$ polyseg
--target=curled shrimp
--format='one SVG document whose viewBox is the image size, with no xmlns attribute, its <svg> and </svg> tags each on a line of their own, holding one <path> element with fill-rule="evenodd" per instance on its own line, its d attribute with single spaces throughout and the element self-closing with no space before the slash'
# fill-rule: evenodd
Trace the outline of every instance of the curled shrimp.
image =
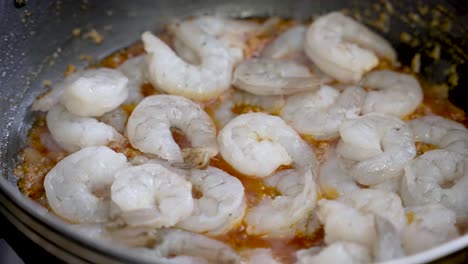
<svg viewBox="0 0 468 264">
<path fill-rule="evenodd" d="M 118 67 L 118 70 L 122 72 L 128 79 L 127 87 L 128 91 L 128 96 L 124 103 L 127 104 L 132 104 L 130 103 L 136 104 L 140 102 L 144 97 L 141 91 L 141 85 L 147 80 L 144 74 L 145 66 L 144 59 L 145 61 L 145 55 L 141 55 L 136 57 L 126 60 L 123 64 Z"/>
<path fill-rule="evenodd" d="M 257 33 L 261 26 L 256 22 L 239 20 L 218 16 L 202 16 L 194 19 L 182 22 L 182 24 L 191 24 L 195 25 L 205 33 L 216 38 L 226 46 L 227 46 L 232 57 L 236 63 L 244 59 L 244 51 L 246 47 L 246 42 L 249 37 Z M 180 54 L 184 54 L 182 57 L 193 63 L 199 63 L 200 60 L 197 54 L 176 37 L 174 41 L 175 50 Z"/>
<path fill-rule="evenodd" d="M 448 119 L 438 116 L 427 116 L 409 121 L 409 125 L 413 132 L 415 140 L 421 142 L 438 146 L 444 149 L 450 150 L 458 153 L 468 155 L 468 131 L 464 125 Z"/>
<path fill-rule="evenodd" d="M 308 56 L 322 71 L 343 83 L 356 83 L 362 78 L 363 74 L 375 67 L 378 63 L 378 57 L 382 57 L 387 59 L 394 63 L 396 62 L 396 52 L 387 41 L 363 25 L 349 17 L 345 16 L 338 12 L 333 12 L 322 16 L 317 19 L 311 24 L 306 33 L 305 50 Z"/>
<path fill-rule="evenodd" d="M 264 180 L 266 185 L 276 188 L 281 194 L 273 198 L 266 198 L 248 211 L 245 217 L 245 221 L 247 224 L 247 233 L 256 235 L 283 236 L 293 235 L 300 226 L 302 221 L 307 219 L 307 216 L 311 213 L 315 206 L 317 197 L 317 189 L 314 180 L 314 176 L 316 172 L 314 167 L 306 167 L 301 169 L 292 169 L 281 171 L 271 176 Z"/>
<path fill-rule="evenodd" d="M 423 95 L 422 89 L 418 81 L 413 76 L 388 70 L 381 70 L 377 71 L 374 71 L 366 75 L 360 85 L 377 89 L 379 91 L 370 91 L 367 95 L 362 110 L 364 114 L 374 112 L 392 115 L 400 117 L 410 114 L 415 110 L 422 101 Z"/>
<path fill-rule="evenodd" d="M 458 236 L 458 231 L 456 225 L 456 216 L 454 212 L 439 204 L 426 204 L 428 205 L 411 207 L 406 208 L 407 214 L 411 216 L 411 220 L 402 232 L 401 237 L 402 246 L 407 254 L 414 254 L 434 247 L 450 240 Z"/>
<path fill-rule="evenodd" d="M 230 87 L 234 60 L 231 56 L 227 47 L 214 37 L 205 33 L 197 26 L 190 24 L 183 23 L 173 27 L 172 31 L 179 40 L 198 54 L 201 61 L 200 65 L 195 65 L 189 64 L 179 57 L 163 42 L 159 38 L 146 31 L 142 36 L 143 43 L 148 54 L 146 59 L 148 80 L 155 86 L 171 94 L 182 95 L 192 99 L 201 100 L 207 100 L 216 97 Z"/>
<path fill-rule="evenodd" d="M 114 181 L 116 172 L 127 167 L 127 159 L 123 154 L 117 153 L 106 146 L 84 148 L 66 157 L 57 164 L 46 176 L 44 182 L 44 186 L 48 202 L 54 212 L 61 217 L 75 223 L 93 223 L 106 221 L 108 219 L 110 204 L 110 191 L 111 185 Z"/>
<path fill-rule="evenodd" d="M 296 264 L 319 264 L 323 263 L 338 264 L 342 263 L 357 264 L 371 263 L 371 252 L 365 247 L 359 244 L 343 241 L 339 241 L 331 244 L 323 248 L 318 247 L 314 247 L 309 249 L 303 250 L 299 250 L 296 254 L 297 261 Z"/>
<path fill-rule="evenodd" d="M 468 205 L 464 202 L 468 197 L 466 190 L 468 186 L 468 159 L 463 155 L 450 151 L 440 149 L 426 152 L 414 160 L 405 167 L 405 173 L 402 180 L 401 187 L 401 196 L 406 206 L 422 205 L 432 203 L 440 203 L 455 212 L 458 218 L 462 219 L 468 217 Z"/>
<path fill-rule="evenodd" d="M 382 262 L 400 258 L 405 256 L 400 241 L 400 233 L 391 222 L 384 218 L 378 215 L 375 215 L 375 222 L 377 238 L 372 250 L 375 262 Z"/>
<path fill-rule="evenodd" d="M 90 116 L 97 117 L 116 108 L 127 99 L 128 95 L 128 86 L 127 88 L 128 79 L 124 74 L 117 70 L 105 68 L 100 68 L 96 69 L 92 69 L 81 72 L 78 77 L 64 86 L 63 96 L 61 101 L 67 109 L 67 110 L 76 115 L 85 117 Z"/>
<path fill-rule="evenodd" d="M 306 27 L 303 25 L 298 25 L 288 29 L 280 35 L 264 49 L 262 51 L 261 56 L 265 58 L 278 59 L 300 59 L 298 55 L 302 55 L 304 51 L 304 47 Z"/>
<path fill-rule="evenodd" d="M 233 75 L 233 85 L 238 88 L 257 95 L 282 95 L 295 93 L 303 91 L 309 91 L 318 89 L 322 81 L 319 77 L 312 75 L 307 67 L 297 62 L 290 60 L 280 60 L 264 58 L 253 58 L 244 61 L 237 66 Z"/>
<path fill-rule="evenodd" d="M 311 148 L 300 137 L 297 133 L 280 118 L 262 113 L 251 113 L 238 116 L 226 125 L 219 133 L 217 138 L 221 154 L 226 161 L 238 171 L 242 173 L 250 176 L 263 178 L 269 176 L 281 165 L 289 165 L 293 163 L 299 167 L 315 166 L 316 158 Z"/>
<path fill-rule="evenodd" d="M 114 142 L 119 143 L 124 140 L 123 136 L 119 133 L 111 126 L 99 121 L 94 118 L 77 116 L 67 111 L 67 110 L 62 104 L 57 104 L 48 111 L 46 118 L 47 126 L 53 139 L 64 149 L 71 152 L 87 147 L 94 146 L 104 146 Z"/>
<path fill-rule="evenodd" d="M 119 209 L 118 216 L 122 218 L 127 225 L 132 226 L 170 227 L 175 225 L 182 220 L 190 216 L 194 208 L 194 202 L 192 196 L 192 184 L 179 175 L 167 169 L 163 165 L 149 163 L 124 169 L 117 172 L 116 178 L 111 187 L 111 198 L 113 202 Z"/>
<path fill-rule="evenodd" d="M 238 106 L 245 106 L 250 107 L 257 108 L 263 112 L 270 114 L 278 113 L 283 106 L 285 101 L 283 96 L 261 96 L 252 94 L 239 90 L 235 90 L 231 93 L 224 99 L 219 107 L 215 109 L 214 116 L 215 121 L 220 128 L 224 127 L 228 123 L 239 114 L 234 113 L 233 109 Z"/>
<path fill-rule="evenodd" d="M 184 160 L 183 154 L 173 138 L 170 129 L 173 127 L 181 130 L 191 142 L 193 148 L 205 154 L 209 157 L 213 157 L 218 153 L 218 149 L 216 141 L 216 129 L 212 120 L 204 110 L 197 104 L 181 96 L 167 95 L 154 95 L 145 98 L 134 110 L 128 120 L 127 127 L 127 132 L 130 143 L 136 148 L 146 153 L 156 154 L 164 159 L 174 162 L 182 163 Z"/>
<path fill-rule="evenodd" d="M 337 146 L 337 150 L 340 156 L 346 159 L 349 163 L 349 174 L 358 182 L 365 185 L 374 185 L 384 181 L 401 175 L 405 165 L 411 161 L 416 155 L 416 149 L 413 140 L 413 136 L 411 131 L 407 124 L 395 117 L 381 114 L 374 113 L 362 116 L 357 118 L 345 120 L 340 127 L 340 131 L 341 139 Z"/>
<path fill-rule="evenodd" d="M 194 169 L 186 172 L 186 179 L 191 182 L 194 190 L 200 193 L 201 197 L 194 199 L 194 209 L 192 214 L 177 224 L 180 228 L 200 233 L 205 233 L 211 235 L 216 235 L 224 233 L 240 222 L 244 214 L 246 206 L 244 195 L 244 188 L 241 182 L 236 178 L 219 169 L 213 167 L 209 167 L 204 170 L 198 170 Z"/>
<path fill-rule="evenodd" d="M 321 191 L 328 197 L 341 196 L 354 191 L 360 188 L 352 177 L 348 175 L 341 161 L 336 154 L 335 151 L 329 153 L 328 159 L 320 166 L 319 172 L 319 176 L 317 182 L 319 186 Z"/>
<path fill-rule="evenodd" d="M 348 118 L 357 117 L 359 114 L 366 95 L 365 91 L 359 87 L 348 87 L 341 93 L 333 87 L 324 85 L 318 91 L 298 94 L 288 98 L 284 107 L 281 113 L 281 117 L 287 122 L 291 124 L 299 133 L 311 135 L 316 139 L 322 140 L 327 139 L 331 139 L 339 136 L 339 128 L 342 122 Z"/>
</svg>

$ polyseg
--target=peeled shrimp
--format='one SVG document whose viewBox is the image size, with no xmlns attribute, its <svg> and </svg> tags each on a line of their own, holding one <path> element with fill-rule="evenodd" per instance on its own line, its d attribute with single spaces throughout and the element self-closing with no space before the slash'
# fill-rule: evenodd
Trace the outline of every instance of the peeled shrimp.
<svg viewBox="0 0 468 264">
<path fill-rule="evenodd" d="M 128 95 L 128 86 L 127 88 L 128 78 L 118 70 L 104 68 L 84 70 L 77 78 L 64 87 L 63 97 L 61 101 L 67 109 L 67 110 L 76 115 L 85 117 L 90 116 L 99 116 L 116 108 L 127 99 Z"/>
<path fill-rule="evenodd" d="M 253 58 L 242 62 L 236 68 L 233 75 L 233 85 L 238 88 L 257 95 L 282 95 L 295 93 L 303 91 L 309 91 L 318 89 L 322 81 L 319 77 L 312 75 L 307 67 L 297 62 L 290 60 L 280 60 L 264 58 Z"/>
<path fill-rule="evenodd" d="M 375 224 L 376 228 L 377 238 L 372 250 L 375 262 L 382 262 L 400 258 L 405 255 L 402 248 L 400 241 L 400 233 L 391 222 L 384 218 L 378 215 L 375 215 Z"/>
<path fill-rule="evenodd" d="M 314 176 L 316 172 L 314 167 L 307 167 L 303 169 L 292 169 L 281 171 L 265 179 L 265 184 L 269 186 L 274 187 L 280 192 L 280 195 L 273 198 L 267 197 L 257 205 L 251 208 L 244 219 L 247 224 L 247 233 L 256 235 L 283 236 L 295 235 L 296 225 L 300 225 L 301 221 L 306 219 L 315 206 L 317 198 L 317 189 L 314 180 Z"/>
<path fill-rule="evenodd" d="M 284 107 L 281 113 L 281 117 L 287 122 L 291 124 L 299 133 L 311 135 L 316 139 L 322 140 L 334 138 L 339 136 L 339 128 L 342 122 L 348 118 L 357 117 L 359 114 L 366 95 L 365 91 L 359 87 L 346 87 L 342 93 L 332 87 L 323 85 L 318 91 L 294 95 L 288 98 Z"/>
<path fill-rule="evenodd" d="M 223 234 L 239 223 L 244 215 L 246 205 L 244 197 L 244 188 L 241 182 L 236 178 L 219 169 L 213 167 L 209 167 L 204 170 L 191 170 L 187 171 L 187 180 L 191 182 L 194 189 L 201 193 L 201 198 L 194 198 L 194 209 L 192 214 L 177 224 L 178 227 L 191 231 L 213 235 Z"/>
<path fill-rule="evenodd" d="M 361 83 L 364 86 L 378 89 L 378 91 L 370 91 L 365 100 L 362 110 L 364 114 L 374 112 L 392 115 L 400 117 L 410 114 L 415 110 L 422 101 L 423 95 L 422 89 L 419 83 L 413 76 L 388 70 L 381 70 L 377 71 L 373 71 L 365 76 Z"/>
<path fill-rule="evenodd" d="M 304 52 L 304 47 L 306 27 L 302 25 L 298 25 L 290 28 L 281 34 L 271 43 L 262 51 L 261 56 L 265 58 L 278 59 L 295 59 Z"/>
<path fill-rule="evenodd" d="M 274 264 L 280 264 L 281 262 L 275 259 L 271 251 L 271 249 L 257 248 L 258 249 L 253 249 L 243 250 L 241 253 L 242 260 L 241 264 L 259 264 L 263 263 Z"/>
<path fill-rule="evenodd" d="M 184 97 L 171 95 L 154 95 L 145 98 L 134 110 L 128 120 L 127 127 L 127 132 L 129 140 L 132 146 L 144 152 L 158 155 L 162 158 L 174 162 L 183 162 L 183 154 L 173 138 L 171 132 L 170 128 L 174 127 L 181 130 L 187 137 L 190 141 L 193 148 L 197 148 L 210 157 L 214 156 L 218 153 L 218 149 L 216 141 L 216 131 L 215 126 L 212 120 L 208 115 L 199 105 Z"/>
<path fill-rule="evenodd" d="M 244 50 L 246 47 L 246 42 L 248 38 L 256 33 L 260 29 L 260 25 L 258 23 L 251 21 L 245 21 L 216 16 L 201 16 L 192 20 L 181 22 L 184 24 L 193 24 L 200 28 L 205 33 L 216 38 L 228 47 L 230 55 L 236 62 L 240 62 L 244 57 Z M 184 55 L 191 54 L 187 56 L 190 60 L 196 63 L 200 61 L 197 54 L 192 51 L 176 38 L 173 44 L 177 43 L 176 50 L 178 52 L 184 50 Z"/>
<path fill-rule="evenodd" d="M 316 161 L 314 153 L 307 143 L 303 141 L 297 133 L 280 118 L 262 113 L 251 113 L 238 116 L 230 122 L 220 131 L 217 139 L 219 144 L 220 152 L 225 160 L 238 171 L 244 174 L 255 177 L 266 177 L 272 174 L 280 165 L 289 165 L 293 163 L 299 167 L 315 166 Z"/>
<path fill-rule="evenodd" d="M 128 59 L 121 65 L 118 68 L 128 79 L 127 87 L 128 91 L 128 96 L 124 103 L 127 104 L 138 104 L 144 97 L 141 92 L 141 88 L 142 84 L 147 80 L 144 75 L 145 65 L 144 61 L 145 59 L 145 55 L 141 55 L 136 57 Z"/>
<path fill-rule="evenodd" d="M 328 244 L 339 241 L 346 241 L 360 244 L 371 248 L 376 239 L 376 233 L 373 214 L 361 212 L 357 209 L 338 201 L 322 199 L 318 201 L 318 216 L 321 222 L 324 226 L 325 236 L 325 242 Z"/>
<path fill-rule="evenodd" d="M 162 229 L 147 231 L 143 230 L 141 235 L 146 237 L 149 242 L 147 248 L 140 248 L 132 250 L 150 262 L 177 264 L 186 263 L 186 264 L 201 263 L 205 264 L 212 263 L 232 264 L 241 262 L 240 256 L 231 248 L 227 245 L 221 242 L 202 235 L 177 229 Z"/>
<path fill-rule="evenodd" d="M 48 111 L 46 118 L 47 126 L 54 140 L 64 149 L 71 152 L 87 147 L 94 146 L 102 146 L 107 145 L 112 142 L 120 142 L 123 140 L 123 136 L 116 131 L 113 127 L 97 120 L 91 117 L 83 117 L 77 116 L 67 111 L 61 104 L 58 104 Z"/>
<path fill-rule="evenodd" d="M 361 245 L 354 243 L 342 241 L 338 241 L 331 244 L 322 249 L 320 248 L 313 248 L 305 250 L 299 250 L 296 254 L 297 260 L 296 264 L 320 264 L 324 263 L 331 264 L 339 264 L 343 263 L 354 264 L 360 264 L 371 263 L 371 255 L 368 249 Z"/>
<path fill-rule="evenodd" d="M 382 57 L 387 59 L 394 63 L 396 62 L 396 52 L 387 41 L 358 22 L 349 17 L 345 16 L 338 12 L 333 12 L 320 17 L 313 22 L 306 33 L 305 51 L 308 56 L 322 71 L 341 82 L 346 83 L 355 83 L 359 81 L 364 74 L 376 66 L 379 61 L 378 57 Z"/>
<path fill-rule="evenodd" d="M 194 208 L 194 202 L 192 196 L 192 184 L 182 177 L 158 164 L 143 164 L 118 171 L 116 175 L 116 179 L 111 187 L 111 198 L 115 205 L 117 205 L 121 212 L 119 216 L 130 226 L 149 226 L 157 228 L 164 227 L 171 227 L 191 215 Z"/>
<path fill-rule="evenodd" d="M 412 120 L 408 123 L 414 134 L 415 140 L 430 144 L 436 145 L 442 148 L 447 149 L 462 154 L 468 155 L 468 131 L 465 126 L 457 122 L 438 116 L 427 116 Z"/>
<path fill-rule="evenodd" d="M 333 150 L 329 155 L 327 160 L 320 166 L 319 175 L 317 183 L 318 183 L 321 191 L 328 197 L 341 196 L 345 194 L 350 193 L 360 188 L 351 176 L 348 175 L 340 160 L 336 154 Z"/>
<path fill-rule="evenodd" d="M 44 182 L 44 186 L 48 202 L 54 212 L 61 217 L 75 223 L 91 223 L 102 222 L 107 220 L 109 212 L 110 185 L 114 182 L 116 172 L 125 168 L 128 166 L 126 157 L 122 154 L 117 153 L 107 147 L 89 147 L 80 150 L 66 157 L 57 164 L 46 176 Z"/>
<path fill-rule="evenodd" d="M 401 237 L 402 244 L 406 253 L 409 254 L 414 254 L 434 247 L 450 240 L 458 236 L 458 232 L 456 226 L 456 217 L 454 212 L 439 204 L 429 204 L 427 205 L 407 208 L 407 214 L 411 216 L 411 220 L 402 232 Z"/>
<path fill-rule="evenodd" d="M 72 74 L 68 76 L 63 80 L 57 84 L 53 85 L 52 89 L 42 96 L 34 101 L 32 105 L 32 110 L 46 112 L 50 110 L 51 108 L 59 103 L 63 95 L 65 87 L 70 85 L 76 81 L 80 76 L 84 72 L 80 71 Z"/>
<path fill-rule="evenodd" d="M 468 204 L 465 202 L 468 197 L 466 190 L 468 187 L 468 159 L 463 155 L 449 151 L 440 149 L 426 152 L 413 161 L 405 167 L 405 173 L 402 180 L 401 187 L 401 196 L 406 206 L 421 205 L 432 203 L 440 203 L 455 212 L 458 218 L 464 218 L 468 217 Z"/>
<path fill-rule="evenodd" d="M 400 197 L 394 193 L 382 190 L 364 189 L 360 189 L 345 195 L 338 198 L 339 201 L 360 211 L 365 213 L 369 213 L 377 215 L 388 221 L 395 227 L 398 232 L 402 230 L 406 223 L 406 219 L 405 214 Z"/>
<path fill-rule="evenodd" d="M 100 121 L 109 125 L 116 129 L 119 133 L 124 133 L 125 127 L 128 117 L 128 115 L 126 111 L 119 107 L 111 111 L 106 113 L 99 118 L 99 122 Z"/>
<path fill-rule="evenodd" d="M 159 38 L 146 31 L 142 36 L 143 43 L 148 54 L 146 59 L 148 80 L 155 86 L 171 94 L 182 95 L 189 98 L 199 100 L 207 100 L 216 97 L 230 87 L 231 80 L 234 61 L 227 47 L 217 39 L 205 33 L 198 26 L 183 23 L 173 28 L 173 32 L 178 39 L 198 54 L 201 61 L 200 65 L 195 65 L 189 64 L 179 57 L 163 42 Z"/>
<path fill-rule="evenodd" d="M 411 131 L 405 123 L 396 117 L 375 113 L 352 119 L 345 120 L 340 127 L 341 140 L 336 148 L 340 156 L 348 160 L 349 174 L 358 182 L 365 185 L 374 185 L 389 179 L 400 176 L 405 165 L 415 157 L 416 151 Z"/>
<path fill-rule="evenodd" d="M 237 106 L 245 106 L 249 107 L 258 108 L 263 112 L 270 114 L 278 113 L 284 104 L 284 100 L 283 96 L 261 96 L 252 94 L 239 90 L 235 90 L 224 99 L 219 107 L 215 110 L 214 117 L 217 124 L 221 129 L 223 127 L 238 115 L 233 112 L 233 109 Z"/>
</svg>

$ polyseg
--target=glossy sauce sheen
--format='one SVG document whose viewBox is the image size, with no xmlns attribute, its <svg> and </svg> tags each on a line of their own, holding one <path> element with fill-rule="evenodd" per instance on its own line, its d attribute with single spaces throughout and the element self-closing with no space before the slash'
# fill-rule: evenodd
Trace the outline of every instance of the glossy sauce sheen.
<svg viewBox="0 0 468 264">
<path fill-rule="evenodd" d="M 52 151 L 45 146 L 44 141 L 49 136 L 43 113 L 38 117 L 29 134 L 27 146 L 22 152 L 23 163 L 15 168 L 15 175 L 19 176 L 18 186 L 24 194 L 49 209 L 43 186 L 43 180 L 48 171 L 59 161 L 69 153 L 59 150 Z M 312 234 L 298 234 L 291 238 L 273 238 L 247 235 L 245 223 L 241 224 L 226 234 L 215 238 L 228 244 L 238 250 L 250 248 L 271 248 L 275 257 L 285 263 L 293 263 L 295 259 L 294 253 L 299 249 L 323 245 L 324 230 L 320 228 Z M 438 91 L 438 87 L 421 81 L 425 95 L 423 102 L 416 111 L 405 118 L 407 120 L 427 115 L 432 113 L 446 117 L 462 123 L 466 122 L 465 113 L 453 105 Z M 222 169 L 240 180 L 245 188 L 245 195 L 248 207 L 251 208 L 267 197 L 272 198 L 280 194 L 276 189 L 265 185 L 262 181 L 245 176 L 238 172 L 218 155 L 211 159 L 210 165 Z M 248 57 L 257 55 L 277 34 L 297 23 L 291 20 L 279 20 L 275 26 L 275 32 L 267 32 L 247 40 L 248 46 L 244 53 Z M 138 43 L 132 46 L 117 52 L 104 59 L 98 64 L 93 66 L 115 68 L 131 57 L 141 55 L 144 51 L 142 43 Z M 324 162 L 327 158 L 329 148 L 335 145 L 337 141 L 317 141 L 310 137 L 304 135 L 303 139 L 313 147 L 320 163 Z M 259 107 L 247 105 L 234 106 L 232 111 L 237 114 L 262 111 Z M 142 95 L 147 96 L 160 93 L 150 83 L 144 83 L 141 88 Z M 191 145 L 182 134 L 174 130 L 173 135 L 177 143 L 182 147 L 187 147 Z M 139 153 L 129 145 L 125 148 L 115 150 L 124 154 L 129 158 Z M 212 116 L 213 110 L 220 102 L 216 100 L 202 103 L 208 113 Z M 336 198 L 336 190 L 321 190 L 320 196 L 331 199 Z M 423 144 L 417 144 L 418 155 L 434 148 L 434 146 Z M 130 115 L 136 105 L 123 105 L 120 107 Z M 163 32 L 160 37 L 169 44 L 171 38 L 167 33 Z M 378 68 L 389 68 L 388 63 L 382 62 Z M 412 215 L 407 215 L 408 221 L 412 221 Z M 277 170 L 290 168 L 285 166 Z M 403 69 L 392 69 L 399 71 Z"/>
</svg>

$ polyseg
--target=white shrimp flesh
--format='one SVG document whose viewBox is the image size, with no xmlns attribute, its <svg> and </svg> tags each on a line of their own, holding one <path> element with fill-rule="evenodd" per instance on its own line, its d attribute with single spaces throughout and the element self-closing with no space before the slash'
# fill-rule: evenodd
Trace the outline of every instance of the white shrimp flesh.
<svg viewBox="0 0 468 264">
<path fill-rule="evenodd" d="M 186 172 L 186 177 L 188 181 L 192 183 L 193 189 L 200 194 L 199 198 L 194 197 L 194 209 L 191 215 L 178 223 L 177 226 L 183 229 L 200 233 L 205 233 L 211 235 L 217 235 L 225 233 L 240 222 L 243 218 L 246 206 L 244 195 L 244 188 L 242 184 L 238 179 L 219 169 L 213 167 L 209 167 L 204 170 L 193 169 Z"/>
<path fill-rule="evenodd" d="M 141 56 L 134 57 L 127 60 L 121 65 L 117 69 L 121 71 L 128 79 L 127 87 L 128 91 L 128 96 L 124 103 L 127 104 L 138 104 L 144 97 L 141 91 L 141 85 L 147 80 L 144 74 L 145 68 L 145 55 L 139 55 Z"/>
<path fill-rule="evenodd" d="M 416 154 L 416 149 L 413 140 L 413 135 L 408 125 L 398 118 L 392 116 L 374 113 L 372 113 L 357 118 L 345 120 L 340 127 L 340 133 L 341 139 L 337 147 L 338 154 L 349 161 L 349 174 L 359 183 L 365 185 L 374 185 L 389 179 L 400 176 L 406 164 L 412 160 Z"/>
<path fill-rule="evenodd" d="M 127 127 L 127 135 L 132 146 L 146 153 L 156 154 L 162 158 L 174 162 L 184 162 L 183 154 L 180 148 L 174 140 L 171 132 L 171 128 L 176 128 L 182 131 L 191 143 L 192 147 L 198 149 L 209 157 L 213 157 L 218 153 L 218 149 L 216 141 L 216 129 L 214 123 L 208 114 L 197 104 L 188 99 L 181 96 L 169 95 L 154 95 L 145 98 L 134 110 L 128 120 Z"/>
<path fill-rule="evenodd" d="M 428 205 L 411 207 L 406 208 L 407 214 L 411 216 L 411 220 L 402 232 L 401 238 L 402 246 L 407 254 L 414 254 L 434 247 L 450 240 L 458 236 L 458 231 L 455 225 L 456 221 L 456 216 L 454 212 L 439 204 L 426 204 Z"/>
<path fill-rule="evenodd" d="M 214 37 L 204 33 L 197 25 L 183 23 L 173 27 L 173 32 L 177 38 L 199 55 L 201 63 L 197 65 L 193 65 L 188 63 L 182 59 L 166 44 L 157 37 L 149 32 L 145 32 L 142 37 L 145 49 L 148 54 L 145 60 L 147 65 L 146 69 L 149 81 L 156 87 L 170 94 L 182 95 L 189 98 L 197 100 L 206 100 L 214 98 L 230 87 L 234 62 L 228 48 L 221 42 Z"/>
<path fill-rule="evenodd" d="M 281 262 L 274 257 L 271 251 L 271 249 L 261 248 L 257 248 L 255 249 L 250 249 L 241 251 L 242 262 L 240 263 L 245 264 L 259 264 L 263 263 L 274 264 L 281 264 Z"/>
<path fill-rule="evenodd" d="M 116 178 L 111 187 L 111 198 L 113 202 L 120 209 L 119 215 L 125 222 L 128 226 L 148 226 L 156 228 L 165 227 L 171 227 L 191 215 L 194 208 L 194 201 L 192 195 L 192 184 L 179 175 L 161 165 L 148 163 L 142 165 L 130 167 L 117 172 Z"/>
<path fill-rule="evenodd" d="M 316 159 L 313 151 L 306 142 L 302 140 L 298 134 L 279 117 L 260 113 L 251 113 L 238 116 L 226 125 L 219 133 L 217 138 L 221 154 L 226 161 L 238 171 L 248 176 L 264 178 L 272 174 L 280 165 L 289 165 L 293 163 L 299 167 L 316 166 Z"/>
<path fill-rule="evenodd" d="M 293 60 L 282 60 L 263 58 L 251 58 L 240 63 L 236 68 L 233 75 L 233 85 L 238 88 L 257 95 L 284 95 L 306 91 L 317 90 L 322 82 L 320 78 L 312 74 L 307 67 Z"/>
<path fill-rule="evenodd" d="M 322 85 L 318 91 L 314 92 L 302 93 L 291 96 L 286 100 L 286 104 L 281 112 L 281 117 L 287 122 L 291 124 L 299 133 L 303 134 L 312 135 L 314 139 L 323 140 L 335 138 L 339 136 L 339 127 L 345 119 L 357 117 L 361 111 L 361 107 L 364 101 L 366 94 L 362 88 L 356 86 L 345 88 L 342 93 L 330 86 Z"/>
<path fill-rule="evenodd" d="M 426 152 L 414 160 L 405 167 L 405 173 L 402 179 L 401 188 L 401 196 L 406 206 L 411 206 L 422 205 L 432 203 L 440 203 L 455 212 L 458 218 L 465 219 L 468 217 L 468 204 L 465 202 L 468 198 L 468 194 L 466 190 L 468 187 L 468 159 L 463 155 L 450 151 L 439 149 Z"/>
<path fill-rule="evenodd" d="M 104 146 L 114 142 L 118 144 L 124 140 L 123 136 L 113 127 L 109 125 L 99 121 L 92 117 L 83 117 L 72 114 L 61 104 L 57 104 L 49 110 L 46 117 L 47 126 L 53 139 L 55 140 L 60 147 L 70 152 L 73 152 L 86 147 L 97 146 Z"/>
<path fill-rule="evenodd" d="M 339 264 L 343 263 L 354 264 L 362 264 L 371 263 L 371 255 L 368 249 L 361 245 L 355 243 L 343 241 L 339 241 L 331 244 L 322 249 L 323 248 L 315 247 L 304 250 L 299 250 L 296 254 L 297 260 L 296 264 L 320 264 L 324 263 L 331 264 Z"/>
<path fill-rule="evenodd" d="M 272 41 L 268 46 L 263 49 L 261 53 L 261 57 L 275 59 L 300 59 L 299 56 L 303 55 L 306 29 L 308 29 L 303 25 L 298 25 L 290 28 L 285 31 Z"/>
<path fill-rule="evenodd" d="M 375 112 L 402 117 L 411 113 L 417 108 L 422 101 L 423 97 L 422 89 L 417 79 L 410 75 L 387 70 L 381 70 L 377 71 L 374 71 L 366 75 L 360 85 L 375 89 L 378 91 L 373 90 L 368 93 L 363 106 L 362 110 L 364 114 Z"/>
<path fill-rule="evenodd" d="M 128 79 L 124 74 L 117 70 L 105 68 L 99 68 L 82 71 L 77 78 L 64 87 L 63 97 L 61 101 L 67 109 L 67 110 L 76 115 L 86 117 L 92 116 L 95 117 L 100 116 L 116 108 L 128 98 Z"/>
<path fill-rule="evenodd" d="M 396 52 L 387 41 L 363 25 L 353 19 L 338 12 L 332 12 L 318 18 L 311 24 L 306 33 L 305 50 L 308 56 L 322 71 L 341 82 L 346 83 L 357 83 L 365 73 L 369 71 L 379 63 L 379 57 L 387 59 L 392 63 L 396 63 Z"/>
<path fill-rule="evenodd" d="M 117 153 L 107 147 L 100 146 L 84 148 L 66 157 L 57 164 L 46 176 L 44 182 L 44 186 L 48 202 L 54 212 L 61 217 L 73 223 L 94 223 L 107 221 L 110 207 L 110 194 L 111 184 L 115 181 L 116 172 L 127 167 L 127 159 L 123 154 Z"/>
</svg>

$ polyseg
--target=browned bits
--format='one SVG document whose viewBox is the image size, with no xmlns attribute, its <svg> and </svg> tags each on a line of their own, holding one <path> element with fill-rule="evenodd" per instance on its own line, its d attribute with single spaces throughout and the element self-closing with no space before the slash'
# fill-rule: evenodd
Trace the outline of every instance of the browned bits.
<svg viewBox="0 0 468 264">
<path fill-rule="evenodd" d="M 95 44 L 101 44 L 103 42 L 104 38 L 99 32 L 94 29 L 91 29 L 91 30 L 83 35 L 84 38 L 92 40 Z"/>
<path fill-rule="evenodd" d="M 75 72 L 76 72 L 76 66 L 73 64 L 69 64 L 66 69 L 64 73 L 65 78 L 66 77 Z"/>
</svg>

